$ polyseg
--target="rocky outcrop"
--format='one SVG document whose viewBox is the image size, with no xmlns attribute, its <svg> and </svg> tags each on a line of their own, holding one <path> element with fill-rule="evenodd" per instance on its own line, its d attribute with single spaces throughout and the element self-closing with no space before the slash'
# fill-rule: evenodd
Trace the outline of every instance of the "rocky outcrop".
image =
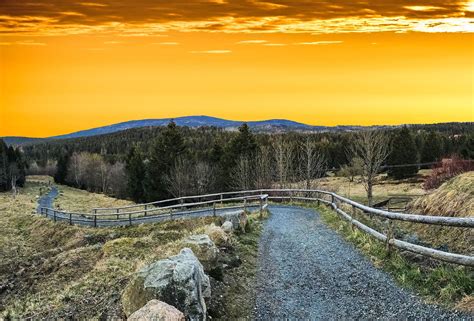
<svg viewBox="0 0 474 321">
<path fill-rule="evenodd" d="M 218 256 L 219 250 L 207 234 L 191 235 L 183 241 L 183 246 L 190 248 L 203 266 L 205 271 L 209 271 L 216 267 L 217 263 Z"/>
<path fill-rule="evenodd" d="M 174 307 L 164 302 L 155 299 L 150 301 L 144 306 L 129 316 L 128 321 L 184 321 L 185 317 L 183 313 Z"/>
<path fill-rule="evenodd" d="M 141 269 L 133 280 L 129 283 L 122 296 L 122 304 L 125 314 L 129 315 L 142 307 L 149 301 L 153 299 L 157 299 L 165 302 L 175 307 L 184 313 L 189 320 L 205 320 L 207 315 L 206 300 L 210 298 L 211 292 L 209 278 L 205 273 L 202 265 L 196 257 L 191 249 L 184 247 L 179 254 L 153 263 Z"/>
</svg>

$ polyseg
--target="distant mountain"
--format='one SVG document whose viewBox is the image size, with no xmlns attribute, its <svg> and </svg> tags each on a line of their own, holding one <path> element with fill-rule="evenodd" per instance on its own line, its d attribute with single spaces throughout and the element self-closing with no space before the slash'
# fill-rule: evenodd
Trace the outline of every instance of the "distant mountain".
<svg viewBox="0 0 474 321">
<path fill-rule="evenodd" d="M 146 127 L 165 126 L 173 120 L 178 126 L 185 126 L 194 128 L 199 127 L 210 126 L 228 129 L 231 130 L 236 129 L 245 122 L 244 121 L 235 121 L 206 116 L 186 116 L 184 117 L 157 119 L 134 120 L 102 127 L 95 128 L 58 136 L 50 137 L 54 139 L 75 138 L 79 137 L 92 136 L 117 132 L 133 128 Z M 261 131 L 296 130 L 304 130 L 309 131 L 320 130 L 326 127 L 316 126 L 312 126 L 296 122 L 283 119 L 270 119 L 272 120 L 256 121 L 252 121 L 246 122 L 252 130 Z"/>
<path fill-rule="evenodd" d="M 18 145 L 34 143 L 57 139 L 61 139 L 86 137 L 113 133 L 134 128 L 147 127 L 166 126 L 169 122 L 173 121 L 179 126 L 185 126 L 194 128 L 208 126 L 223 128 L 227 130 L 235 130 L 244 123 L 247 123 L 252 130 L 258 132 L 274 132 L 297 131 L 312 132 L 335 131 L 352 131 L 359 130 L 367 127 L 359 126 L 314 126 L 284 119 L 274 119 L 258 121 L 236 121 L 207 116 L 185 116 L 185 117 L 154 119 L 134 120 L 91 129 L 74 132 L 69 134 L 42 138 L 16 137 L 12 136 L 6 137 L 2 137 L 8 145 Z M 371 126 L 374 128 L 389 128 L 397 126 Z M 437 125 L 428 125 L 432 127 Z"/>
</svg>

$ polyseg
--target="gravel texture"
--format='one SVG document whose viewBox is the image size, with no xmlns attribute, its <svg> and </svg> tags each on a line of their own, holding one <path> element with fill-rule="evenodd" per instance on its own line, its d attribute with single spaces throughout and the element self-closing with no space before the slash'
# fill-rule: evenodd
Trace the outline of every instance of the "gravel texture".
<svg viewBox="0 0 474 321">
<path fill-rule="evenodd" d="M 258 320 L 291 319 L 456 319 L 472 319 L 473 315 L 462 314 L 424 303 L 408 290 L 401 289 L 388 274 L 375 268 L 368 259 L 353 246 L 324 224 L 315 210 L 281 206 L 270 206 L 271 215 L 264 226 L 259 251 L 254 318 Z"/>
<path fill-rule="evenodd" d="M 50 191 L 39 198 L 38 203 L 37 211 L 39 214 L 42 207 L 47 208 L 53 208 L 53 203 L 55 199 L 58 195 L 59 193 L 58 189 L 54 186 L 53 186 Z"/>
</svg>

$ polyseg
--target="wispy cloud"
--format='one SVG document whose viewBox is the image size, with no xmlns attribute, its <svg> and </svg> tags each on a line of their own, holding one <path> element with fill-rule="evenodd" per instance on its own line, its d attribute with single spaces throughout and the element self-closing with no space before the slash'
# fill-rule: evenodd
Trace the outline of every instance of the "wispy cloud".
<svg viewBox="0 0 474 321">
<path fill-rule="evenodd" d="M 112 45 L 115 44 L 121 44 L 125 42 L 120 41 L 105 41 L 104 44 Z"/>
<path fill-rule="evenodd" d="M 230 50 L 205 50 L 203 51 L 190 51 L 190 53 L 195 54 L 225 54 L 233 52 Z"/>
<path fill-rule="evenodd" d="M 155 42 L 151 44 L 156 45 L 172 46 L 175 46 L 181 44 L 178 42 Z"/>
<path fill-rule="evenodd" d="M 280 43 L 267 43 L 263 44 L 264 46 L 275 47 L 279 47 L 286 46 L 286 44 Z"/>
<path fill-rule="evenodd" d="M 79 4 L 83 6 L 92 7 L 107 7 L 108 5 L 102 3 L 88 2 L 80 2 Z"/>
<path fill-rule="evenodd" d="M 261 44 L 269 42 L 266 40 L 261 40 L 255 39 L 257 40 L 245 40 L 237 42 L 237 44 Z"/>
<path fill-rule="evenodd" d="M 19 41 L 14 43 L 18 45 L 33 46 L 46 46 L 46 43 L 33 41 L 34 40 L 29 40 L 25 41 Z"/>
<path fill-rule="evenodd" d="M 342 41 L 317 41 L 313 42 L 304 42 L 294 43 L 297 45 L 323 45 L 340 44 L 344 42 Z"/>
</svg>

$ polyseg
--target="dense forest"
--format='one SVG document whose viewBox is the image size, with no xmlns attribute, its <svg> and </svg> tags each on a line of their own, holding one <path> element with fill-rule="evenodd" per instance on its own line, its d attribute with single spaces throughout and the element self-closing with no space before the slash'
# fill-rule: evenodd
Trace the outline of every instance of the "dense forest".
<svg viewBox="0 0 474 321">
<path fill-rule="evenodd" d="M 277 185 L 283 187 L 298 183 L 303 187 L 310 188 L 314 178 L 322 176 L 329 170 L 348 176 L 360 174 L 367 162 L 377 161 L 377 171 L 386 170 L 390 176 L 397 178 L 408 177 L 417 173 L 420 165 L 404 166 L 399 165 L 425 163 L 429 166 L 444 157 L 455 155 L 465 159 L 474 159 L 474 127 L 472 123 L 405 126 L 401 128 L 367 131 L 381 133 L 375 137 L 364 137 L 358 149 L 354 147 L 360 132 L 333 132 L 311 133 L 294 132 L 280 133 L 254 133 L 244 124 L 235 132 L 212 127 L 195 128 L 179 127 L 172 123 L 165 127 L 137 128 L 111 134 L 80 138 L 56 140 L 20 146 L 29 165 L 29 173 L 54 175 L 57 182 L 137 201 L 153 201 L 169 197 L 237 189 L 266 188 Z M 371 151 L 372 145 L 382 146 L 378 160 L 368 160 L 364 157 Z"/>
<path fill-rule="evenodd" d="M 27 165 L 19 148 L 14 149 L 12 146 L 8 146 L 0 139 L 0 191 L 7 191 L 13 189 L 15 193 L 17 186 L 23 187 L 25 180 L 25 176 Z"/>
</svg>

